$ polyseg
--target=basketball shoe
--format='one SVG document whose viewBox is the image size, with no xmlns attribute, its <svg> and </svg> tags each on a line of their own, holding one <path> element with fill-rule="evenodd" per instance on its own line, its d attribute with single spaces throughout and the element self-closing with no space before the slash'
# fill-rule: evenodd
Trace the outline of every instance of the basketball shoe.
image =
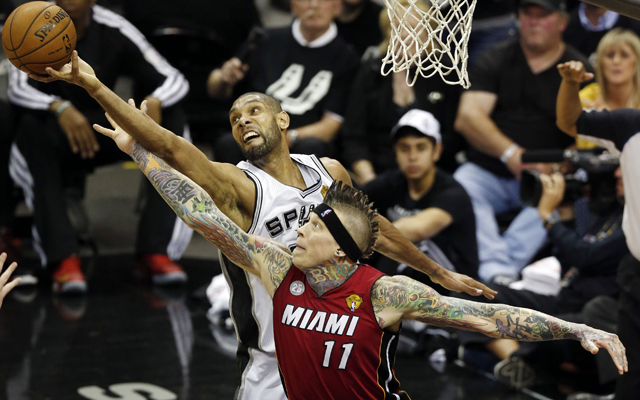
<svg viewBox="0 0 640 400">
<path fill-rule="evenodd" d="M 141 277 L 151 277 L 152 282 L 157 285 L 166 285 L 186 283 L 187 279 L 187 275 L 179 265 L 173 261 L 167 256 L 163 254 L 146 254 L 137 257 L 136 270 Z"/>
<path fill-rule="evenodd" d="M 53 292 L 61 294 L 76 293 L 85 293 L 87 290 L 87 283 L 81 269 L 81 262 L 77 255 L 63 259 L 58 265 L 53 275 Z"/>
</svg>

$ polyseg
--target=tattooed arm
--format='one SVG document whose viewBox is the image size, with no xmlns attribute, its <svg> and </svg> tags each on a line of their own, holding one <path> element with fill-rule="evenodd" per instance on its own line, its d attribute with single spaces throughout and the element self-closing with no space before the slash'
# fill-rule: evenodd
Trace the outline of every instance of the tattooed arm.
<svg viewBox="0 0 640 400">
<path fill-rule="evenodd" d="M 500 304 L 481 303 L 443 296 L 428 286 L 404 276 L 384 277 L 379 279 L 372 287 L 372 303 L 376 317 L 381 328 L 396 327 L 402 319 L 413 319 L 433 325 L 479 332 L 491 337 L 527 341 L 536 341 L 566 339 L 578 340 L 586 350 L 595 354 L 599 348 L 607 348 L 620 372 L 627 371 L 627 363 L 624 347 L 616 335 L 592 328 L 586 325 L 571 323 L 533 310 Z"/>
<path fill-rule="evenodd" d="M 284 278 L 292 265 L 292 258 L 290 250 L 278 242 L 262 237 L 247 234 L 221 211 L 208 193 L 194 182 L 168 165 L 164 160 L 151 153 L 120 127 L 107 115 L 110 122 L 114 128 L 114 131 L 94 125 L 96 130 L 112 138 L 122 151 L 130 155 L 166 202 L 185 223 L 213 244 L 234 263 L 251 273 L 260 277 L 269 294 L 273 294 Z"/>
</svg>

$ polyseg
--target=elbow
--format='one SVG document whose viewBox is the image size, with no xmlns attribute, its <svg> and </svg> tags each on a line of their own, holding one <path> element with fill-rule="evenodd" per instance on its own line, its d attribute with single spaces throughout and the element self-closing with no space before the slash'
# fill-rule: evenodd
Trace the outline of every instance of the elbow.
<svg viewBox="0 0 640 400">
<path fill-rule="evenodd" d="M 458 113 L 454 122 L 454 129 L 464 135 L 468 129 L 470 122 L 473 117 L 467 112 L 462 111 Z"/>
<path fill-rule="evenodd" d="M 556 123 L 557 126 L 561 131 L 570 136 L 575 137 L 577 136 L 577 131 L 576 124 L 572 123 L 560 118 L 557 118 Z"/>
</svg>

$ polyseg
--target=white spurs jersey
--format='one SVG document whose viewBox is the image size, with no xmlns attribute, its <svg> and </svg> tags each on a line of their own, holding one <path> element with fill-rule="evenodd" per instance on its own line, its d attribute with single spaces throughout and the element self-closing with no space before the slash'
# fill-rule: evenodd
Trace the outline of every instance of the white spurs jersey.
<svg viewBox="0 0 640 400">
<path fill-rule="evenodd" d="M 271 238 L 293 248 L 297 237 L 297 229 L 307 222 L 311 211 L 315 205 L 321 203 L 333 180 L 330 174 L 314 155 L 291 154 L 291 159 L 297 163 L 306 184 L 305 190 L 283 184 L 256 166 L 244 161 L 237 164 L 256 185 L 256 200 L 252 224 L 248 233 Z M 221 263 L 231 289 L 230 312 L 234 322 L 239 341 L 246 346 L 275 354 L 275 347 L 272 320 L 272 300 L 258 277 L 245 271 L 233 264 L 225 257 L 221 257 Z"/>
</svg>

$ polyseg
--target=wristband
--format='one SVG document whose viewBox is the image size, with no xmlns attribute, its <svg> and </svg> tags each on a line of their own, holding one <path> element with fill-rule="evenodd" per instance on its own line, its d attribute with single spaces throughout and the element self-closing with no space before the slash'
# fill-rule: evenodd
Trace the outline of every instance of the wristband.
<svg viewBox="0 0 640 400">
<path fill-rule="evenodd" d="M 59 106 L 56 110 L 55 113 L 56 118 L 58 118 L 62 112 L 72 105 L 73 104 L 69 101 L 67 100 L 62 103 Z"/>
<path fill-rule="evenodd" d="M 504 151 L 500 157 L 500 161 L 504 164 L 506 164 L 510 157 L 516 152 L 519 147 L 518 145 L 514 143 L 506 149 Z"/>
<path fill-rule="evenodd" d="M 559 214 L 555 209 L 554 211 L 547 216 L 544 221 L 544 226 L 546 229 L 550 229 L 553 225 L 560 221 Z"/>
</svg>

